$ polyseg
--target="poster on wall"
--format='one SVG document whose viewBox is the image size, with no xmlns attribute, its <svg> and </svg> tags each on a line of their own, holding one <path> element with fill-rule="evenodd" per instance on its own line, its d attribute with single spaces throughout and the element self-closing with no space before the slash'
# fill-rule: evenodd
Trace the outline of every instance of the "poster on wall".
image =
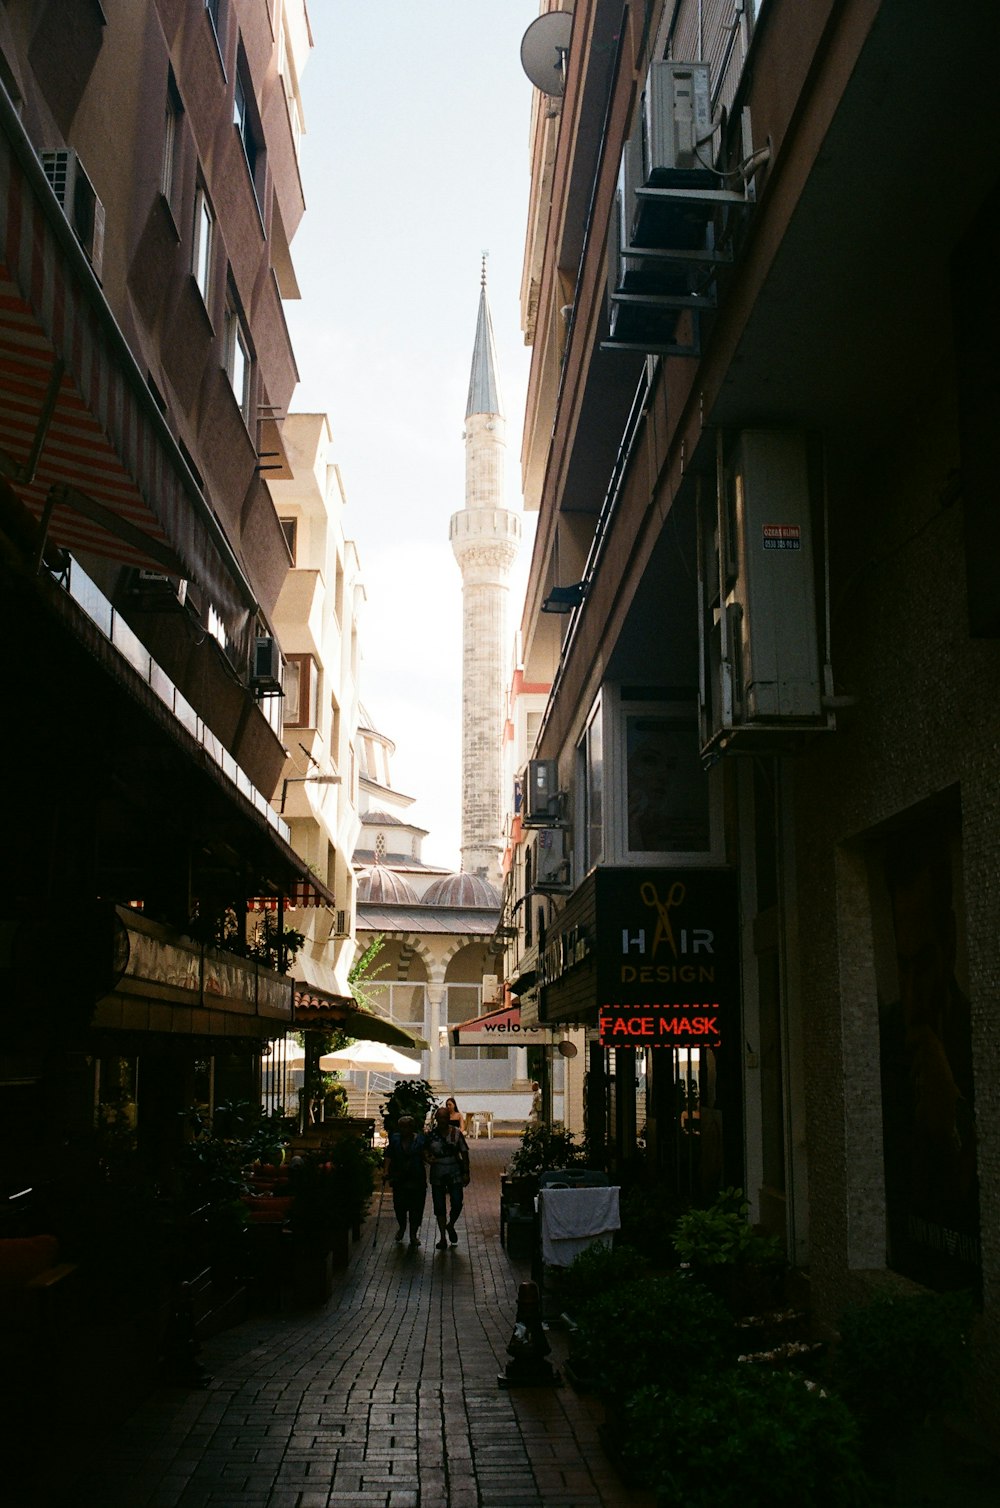
<svg viewBox="0 0 1000 1508">
<path fill-rule="evenodd" d="M 879 1004 L 879 1037 L 889 1267 L 939 1290 L 978 1283 L 980 1261 L 975 1102 L 970 1009 L 965 971 L 964 910 L 961 893 L 961 841 L 958 818 L 923 816 L 870 847 L 869 858 Z"/>
</svg>

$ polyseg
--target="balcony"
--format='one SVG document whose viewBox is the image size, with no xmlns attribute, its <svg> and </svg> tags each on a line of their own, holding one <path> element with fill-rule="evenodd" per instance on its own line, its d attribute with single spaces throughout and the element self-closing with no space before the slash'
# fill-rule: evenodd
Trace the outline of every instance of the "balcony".
<svg viewBox="0 0 1000 1508">
<path fill-rule="evenodd" d="M 98 1004 L 93 1024 L 98 1027 L 191 1034 L 257 1036 L 273 1036 L 275 1022 L 293 1022 L 293 979 L 289 976 L 276 973 L 257 962 L 198 943 L 126 907 L 117 907 L 117 913 L 127 932 L 128 961 L 117 987 Z"/>
</svg>

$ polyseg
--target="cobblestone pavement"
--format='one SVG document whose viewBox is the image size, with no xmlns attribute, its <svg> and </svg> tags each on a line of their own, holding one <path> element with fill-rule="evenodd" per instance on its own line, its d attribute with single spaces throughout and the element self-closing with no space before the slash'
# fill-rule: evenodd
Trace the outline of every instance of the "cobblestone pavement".
<svg viewBox="0 0 1000 1508">
<path fill-rule="evenodd" d="M 252 1318 L 206 1344 L 202 1356 L 213 1378 L 206 1390 L 158 1389 L 123 1424 L 84 1481 L 65 1500 L 77 1508 L 383 1508 L 649 1508 L 650 1496 L 624 1488 L 597 1440 L 602 1411 L 595 1400 L 578 1396 L 568 1384 L 555 1388 L 505 1390 L 497 1387 L 514 1321 L 518 1284 L 528 1276 L 527 1263 L 513 1262 L 499 1243 L 499 1177 L 514 1145 L 498 1139 L 471 1142 L 472 1174 L 457 1247 L 438 1253 L 428 1199 L 422 1246 L 414 1251 L 394 1243 L 395 1224 L 388 1193 L 380 1221 L 370 1216 L 326 1307 Z M 553 1360 L 559 1362 L 563 1338 L 552 1332 Z"/>
</svg>

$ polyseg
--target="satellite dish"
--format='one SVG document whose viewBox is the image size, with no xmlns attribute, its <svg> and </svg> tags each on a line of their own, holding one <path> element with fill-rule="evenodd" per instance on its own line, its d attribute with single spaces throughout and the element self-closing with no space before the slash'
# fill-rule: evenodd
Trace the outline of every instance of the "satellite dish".
<svg viewBox="0 0 1000 1508">
<path fill-rule="evenodd" d="M 521 64 L 531 83 L 547 96 L 562 96 L 565 88 L 565 60 L 569 50 L 573 19 L 572 12 L 554 11 L 540 16 L 529 25 L 522 39 L 520 51 Z"/>
<path fill-rule="evenodd" d="M 569 1058 L 576 1057 L 578 1050 L 576 1044 L 568 1040 L 559 1041 L 558 1050 L 563 1057 Z"/>
</svg>

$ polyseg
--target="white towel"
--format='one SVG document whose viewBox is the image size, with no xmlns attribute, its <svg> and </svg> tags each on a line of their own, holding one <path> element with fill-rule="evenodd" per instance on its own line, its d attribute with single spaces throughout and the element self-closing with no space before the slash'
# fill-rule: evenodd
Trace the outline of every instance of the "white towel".
<svg viewBox="0 0 1000 1508">
<path fill-rule="evenodd" d="M 564 1267 L 569 1265 L 579 1253 L 594 1244 L 610 1245 L 613 1231 L 620 1227 L 618 1187 L 579 1187 L 566 1189 L 542 1188 L 538 1197 L 541 1229 L 543 1262 L 548 1265 Z"/>
</svg>

